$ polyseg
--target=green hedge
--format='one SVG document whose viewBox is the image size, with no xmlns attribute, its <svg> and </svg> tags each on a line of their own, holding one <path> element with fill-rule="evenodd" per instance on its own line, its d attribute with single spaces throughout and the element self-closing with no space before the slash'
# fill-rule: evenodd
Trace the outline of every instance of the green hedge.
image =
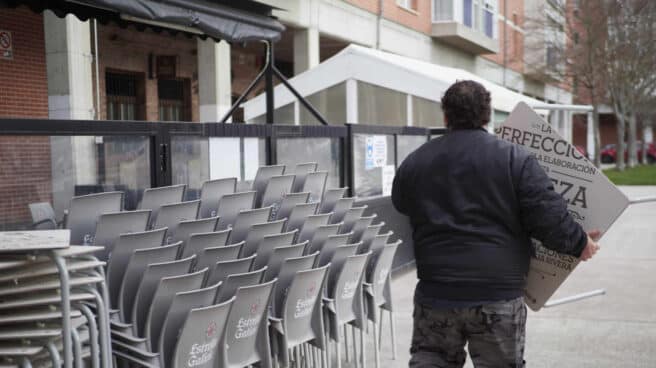
<svg viewBox="0 0 656 368">
<path fill-rule="evenodd" d="M 656 185 L 656 165 L 639 165 L 637 167 L 620 171 L 613 169 L 604 170 L 604 174 L 616 185 Z"/>
</svg>

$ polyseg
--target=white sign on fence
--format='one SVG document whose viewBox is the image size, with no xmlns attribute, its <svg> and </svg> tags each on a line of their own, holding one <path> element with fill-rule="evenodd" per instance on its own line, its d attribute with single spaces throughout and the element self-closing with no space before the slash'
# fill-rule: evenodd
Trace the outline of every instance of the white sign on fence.
<svg viewBox="0 0 656 368">
<path fill-rule="evenodd" d="M 576 220 L 587 231 L 599 229 L 603 235 L 629 204 L 628 198 L 608 180 L 606 176 L 572 145 L 559 136 L 556 131 L 525 103 L 520 102 L 507 119 L 495 132 L 500 138 L 522 146 L 534 156 L 554 183 L 555 190 L 561 194 L 567 202 L 569 211 Z M 537 311 L 543 306 L 579 263 L 577 258 L 555 252 L 544 247 L 534 240 L 535 254 L 531 260 L 525 293 L 525 301 L 532 310 Z"/>
</svg>

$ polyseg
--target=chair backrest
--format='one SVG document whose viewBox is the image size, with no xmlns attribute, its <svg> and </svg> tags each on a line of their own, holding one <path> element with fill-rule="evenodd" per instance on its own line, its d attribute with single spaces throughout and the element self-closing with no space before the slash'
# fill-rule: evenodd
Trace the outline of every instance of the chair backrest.
<svg viewBox="0 0 656 368">
<path fill-rule="evenodd" d="M 318 164 L 313 162 L 308 163 L 301 163 L 297 164 L 294 168 L 294 173 L 296 177 L 292 191 L 294 192 L 298 192 L 302 191 L 306 176 L 310 173 L 317 171 Z"/>
<path fill-rule="evenodd" d="M 47 230 L 56 229 L 57 227 L 56 215 L 52 206 L 49 202 L 39 202 L 35 203 L 30 203 L 28 206 L 32 219 L 33 229 L 38 230 Z"/>
<path fill-rule="evenodd" d="M 300 230 L 307 217 L 316 213 L 316 210 L 319 204 L 315 202 L 316 203 L 311 203 L 301 204 L 295 205 L 291 212 L 286 225 L 286 231 Z"/>
<path fill-rule="evenodd" d="M 65 228 L 70 229 L 70 243 L 74 245 L 81 245 L 92 244 L 96 229 L 96 225 L 99 218 L 103 213 L 118 212 L 122 210 L 123 196 L 123 192 L 105 192 L 74 197 L 71 199 L 68 212 L 66 219 Z"/>
<path fill-rule="evenodd" d="M 260 208 L 240 211 L 235 220 L 229 238 L 229 243 L 236 243 L 245 240 L 249 231 L 253 225 L 268 222 L 272 207 L 266 207 L 264 208 Z"/>
<path fill-rule="evenodd" d="M 182 202 L 184 197 L 186 186 L 185 184 L 153 188 L 148 188 L 144 190 L 142 199 L 137 209 L 148 209 L 152 210 L 151 217 L 151 221 L 154 221 L 157 217 L 161 206 L 165 204 L 177 203 Z"/>
<path fill-rule="evenodd" d="M 351 232 L 357 222 L 362 216 L 367 206 L 366 205 L 359 207 L 353 207 L 348 210 L 344 216 L 342 220 L 343 224 L 341 228 L 340 227 L 340 232 L 344 233 Z"/>
<path fill-rule="evenodd" d="M 255 204 L 257 207 L 261 203 L 264 192 L 266 188 L 268 182 L 271 177 L 283 175 L 285 169 L 285 165 L 273 165 L 271 166 L 260 166 L 257 171 L 254 179 L 252 185 L 252 190 L 256 192 Z"/>
<path fill-rule="evenodd" d="M 211 180 L 203 182 L 201 187 L 200 200 L 201 201 L 198 218 L 203 218 L 216 217 L 217 215 L 218 205 L 220 198 L 227 194 L 234 194 L 236 189 L 237 178 L 223 178 L 221 179 Z"/>
<path fill-rule="evenodd" d="M 162 367 L 181 368 L 187 368 L 191 365 L 195 368 L 214 368 L 219 366 L 217 359 L 219 341 L 224 339 L 226 331 L 227 319 L 234 301 L 234 297 L 224 303 L 191 309 L 184 322 L 176 341 L 172 337 L 168 342 L 166 338 L 161 339 L 162 343 L 159 350 L 163 355 L 161 361 L 163 361 Z M 169 351 L 173 351 L 172 360 L 166 360 Z"/>
<path fill-rule="evenodd" d="M 393 233 L 393 231 L 388 231 L 388 232 L 384 234 L 380 234 L 376 235 L 370 243 L 368 247 L 365 248 L 363 243 L 362 250 L 359 252 L 362 253 L 370 251 L 373 253 L 380 249 L 386 245 L 390 237 Z"/>
<path fill-rule="evenodd" d="M 238 259 L 240 253 L 244 245 L 244 241 L 236 244 L 230 245 L 211 247 L 207 247 L 199 251 L 197 261 L 194 267 L 197 270 L 204 268 L 212 269 L 216 264 L 218 262 L 224 262 Z"/>
<path fill-rule="evenodd" d="M 110 304 L 111 308 L 118 309 L 117 305 L 119 293 L 124 276 L 128 271 L 128 265 L 133 254 L 137 249 L 152 248 L 162 246 L 167 228 L 142 232 L 119 235 L 114 247 L 108 258 L 106 273 L 106 279 L 108 291 L 111 303 Z M 168 260 L 174 259 L 174 255 Z"/>
<path fill-rule="evenodd" d="M 374 214 L 370 216 L 364 216 L 356 220 L 356 221 L 351 230 L 354 233 L 350 241 L 355 242 L 361 241 L 362 237 L 364 233 L 378 215 Z"/>
<path fill-rule="evenodd" d="M 308 202 L 313 203 L 321 203 L 328 175 L 328 171 L 318 171 L 311 173 L 307 174 L 302 190 L 304 192 L 309 192 L 310 196 Z"/>
<path fill-rule="evenodd" d="M 278 176 L 274 176 L 269 179 L 262 197 L 261 203 L 259 203 L 259 207 L 265 207 L 272 206 L 273 208 L 272 215 L 275 219 L 275 213 L 280 207 L 280 205 L 285 195 L 291 193 L 295 178 L 295 175 L 280 175 Z"/>
<path fill-rule="evenodd" d="M 336 223 L 343 222 L 344 217 L 349 209 L 352 208 L 355 198 L 351 197 L 346 198 L 338 198 L 332 210 L 333 214 L 330 220 L 332 224 Z"/>
<path fill-rule="evenodd" d="M 218 289 L 215 303 L 222 303 L 232 298 L 240 287 L 256 285 L 262 282 L 263 276 L 266 270 L 266 266 L 261 269 L 243 273 L 232 274 L 228 276 Z"/>
<path fill-rule="evenodd" d="M 240 192 L 232 194 L 226 194 L 219 200 L 217 212 L 219 218 L 216 229 L 218 230 L 222 230 L 233 224 L 241 210 L 249 210 L 254 208 L 254 201 L 256 192 L 252 191 Z"/>
<path fill-rule="evenodd" d="M 184 245 L 181 256 L 183 258 L 193 254 L 200 254 L 204 248 L 217 247 L 226 245 L 229 237 L 230 229 L 226 230 L 211 232 L 204 232 L 192 233 Z"/>
<path fill-rule="evenodd" d="M 319 226 L 315 231 L 309 243 L 306 253 L 313 253 L 316 251 L 321 251 L 322 248 L 328 237 L 333 235 L 337 235 L 340 227 L 341 223 L 333 224 Z"/>
<path fill-rule="evenodd" d="M 309 198 L 310 194 L 309 192 L 303 192 L 299 193 L 292 193 L 285 195 L 278 209 L 275 214 L 275 219 L 277 220 L 289 218 L 290 215 L 294 207 L 298 204 L 302 204 L 307 203 Z"/>
<path fill-rule="evenodd" d="M 170 305 L 159 336 L 159 341 L 154 342 L 158 347 L 160 354 L 160 367 L 170 367 L 163 362 L 170 362 L 174 354 L 174 348 L 176 341 L 180 341 L 178 337 L 184 322 L 192 309 L 207 307 L 213 304 L 217 289 L 219 285 L 213 285 L 206 288 L 176 293 Z M 197 334 L 206 333 L 211 326 L 205 326 L 204 331 L 196 331 Z M 199 341 L 186 341 L 187 344 L 197 344 Z M 186 357 L 189 360 L 191 351 L 187 350 Z M 186 363 L 183 367 L 189 367 Z"/>
<path fill-rule="evenodd" d="M 320 252 L 318 264 L 320 266 L 324 266 L 330 262 L 337 247 L 349 244 L 350 238 L 353 233 L 349 233 L 345 234 L 341 234 L 328 236 L 322 247 L 318 251 Z"/>
<path fill-rule="evenodd" d="M 293 231 L 271 235 L 267 235 L 262 238 L 255 253 L 256 257 L 253 268 L 258 269 L 267 265 L 272 254 L 275 248 L 283 246 L 289 246 L 294 244 L 294 240 L 298 231 Z"/>
<path fill-rule="evenodd" d="M 150 217 L 150 210 L 141 210 L 137 211 L 129 211 L 100 214 L 96 227 L 93 245 L 105 247 L 103 251 L 93 253 L 97 258 L 104 261 L 108 259 L 108 256 L 114 247 L 119 235 L 145 231 Z"/>
<path fill-rule="evenodd" d="M 383 291 L 386 283 L 391 272 L 394 257 L 398 248 L 402 241 L 398 240 L 397 242 L 385 245 L 375 253 L 372 254 L 368 262 L 365 277 L 366 282 L 371 285 L 371 293 L 376 306 L 382 305 L 385 301 L 383 297 Z"/>
<path fill-rule="evenodd" d="M 327 225 L 331 214 L 318 214 L 307 216 L 301 228 L 297 240 L 299 242 L 311 240 L 315 233 L 317 229 L 321 226 Z"/>
<path fill-rule="evenodd" d="M 334 281 L 339 274 L 347 258 L 358 253 L 356 253 L 359 243 L 357 244 L 350 244 L 339 246 L 336 248 L 332 256 L 327 264 L 331 264 L 328 273 L 328 277 L 329 283 Z"/>
<path fill-rule="evenodd" d="M 297 272 L 310 269 L 314 266 L 318 253 L 297 257 L 288 258 L 283 261 L 279 271 L 276 284 L 274 287 L 274 294 L 272 298 L 272 311 L 274 316 L 278 317 L 282 317 L 283 303 L 287 295 L 289 286 L 291 285 L 293 279 Z"/>
<path fill-rule="evenodd" d="M 336 205 L 339 199 L 343 198 L 348 188 L 331 188 L 325 190 L 319 210 L 319 213 L 328 213 L 333 212 Z"/>
<path fill-rule="evenodd" d="M 130 323 L 132 316 L 132 311 L 136 295 L 144 273 L 146 266 L 151 263 L 158 263 L 174 261 L 178 253 L 180 244 L 177 243 L 169 245 L 150 248 L 136 249 L 132 254 L 125 268 L 118 299 L 119 314 L 121 321 Z"/>
<path fill-rule="evenodd" d="M 289 349 L 311 340 L 318 340 L 318 346 L 323 346 L 324 332 L 322 320 L 322 291 L 326 278 L 327 270 L 329 266 L 325 266 L 320 268 L 301 270 L 296 273 L 288 289 L 281 312 L 283 320 L 285 334 L 283 337 L 286 341 L 285 347 Z"/>
<path fill-rule="evenodd" d="M 279 234 L 281 233 L 286 222 L 286 220 L 278 220 L 280 221 L 267 222 L 253 225 L 247 235 L 245 240 L 245 244 L 242 252 L 241 257 L 249 256 L 256 253 L 261 243 L 265 236 Z"/>
<path fill-rule="evenodd" d="M 328 281 L 328 296 L 334 299 L 335 303 L 335 315 L 337 320 L 337 324 L 341 325 L 347 322 L 355 321 L 356 327 L 363 328 L 364 314 L 362 299 L 362 281 L 367 260 L 371 253 L 364 254 L 351 256 L 346 259 L 338 275 L 332 283 L 330 279 Z"/>
<path fill-rule="evenodd" d="M 218 344 L 220 354 L 219 367 L 245 367 L 260 361 L 264 362 L 261 366 L 270 367 L 270 356 L 267 312 L 275 280 L 254 286 L 242 287 L 238 289 L 228 318 L 226 338 Z"/>
<path fill-rule="evenodd" d="M 200 289 L 204 280 L 207 268 L 197 272 L 180 275 L 164 277 L 160 280 L 154 293 L 146 315 L 145 326 L 144 331 L 150 351 L 157 352 L 159 347 L 158 345 L 160 332 L 169 309 L 176 293 Z"/>
<path fill-rule="evenodd" d="M 132 316 L 130 321 L 133 325 L 133 330 L 137 336 L 145 336 L 145 326 L 146 318 L 149 308 L 152 303 L 154 294 L 161 279 L 165 277 L 187 274 L 190 271 L 194 256 L 184 259 L 159 263 L 151 263 L 146 266 L 135 296 L 135 301 L 132 310 Z"/>
<path fill-rule="evenodd" d="M 381 229 L 385 226 L 385 222 L 381 222 L 374 225 L 369 225 L 364 231 L 358 241 L 362 241 L 362 248 L 357 253 L 365 253 L 370 247 L 371 243 L 374 239 L 376 235 L 378 235 Z M 354 237 L 353 241 L 355 239 L 355 235 Z"/>
<path fill-rule="evenodd" d="M 210 271 L 204 285 L 211 285 L 220 282 L 224 282 L 229 275 L 249 272 L 252 268 L 255 255 L 244 258 L 216 262 Z"/>
<path fill-rule="evenodd" d="M 155 220 L 153 228 L 167 227 L 169 229 L 165 241 L 167 243 L 173 242 L 173 240 L 176 236 L 177 228 L 181 222 L 189 220 L 194 220 L 196 219 L 200 202 L 198 199 L 194 201 L 182 202 L 179 203 L 167 204 L 161 206 L 157 217 Z"/>
<path fill-rule="evenodd" d="M 173 242 L 182 241 L 183 243 L 182 248 L 186 247 L 187 242 L 192 234 L 207 233 L 214 232 L 218 218 L 219 217 L 211 217 L 202 219 L 181 221 L 178 225 L 176 230 L 169 242 Z"/>
<path fill-rule="evenodd" d="M 272 280 L 278 277 L 281 268 L 283 263 L 286 259 L 293 258 L 301 257 L 308 242 L 292 245 L 288 246 L 276 247 L 271 254 L 267 264 L 267 271 L 265 272 L 264 279 L 267 282 Z"/>
</svg>

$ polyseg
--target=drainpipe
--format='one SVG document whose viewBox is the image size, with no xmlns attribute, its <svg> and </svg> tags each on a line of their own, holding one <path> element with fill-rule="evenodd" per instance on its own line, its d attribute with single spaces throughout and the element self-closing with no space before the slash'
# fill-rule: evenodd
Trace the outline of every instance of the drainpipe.
<svg viewBox="0 0 656 368">
<path fill-rule="evenodd" d="M 381 26 L 383 15 L 383 0 L 379 0 L 378 3 L 377 24 L 376 39 L 376 43 L 375 47 L 376 49 L 380 49 L 381 36 Z"/>
<path fill-rule="evenodd" d="M 507 27 L 508 23 L 507 14 L 507 1 L 509 0 L 504 0 L 503 13 L 504 20 L 503 25 L 503 36 L 504 40 L 503 47 L 503 86 L 506 87 L 506 79 L 507 59 L 507 47 L 508 43 L 507 34 Z"/>
</svg>

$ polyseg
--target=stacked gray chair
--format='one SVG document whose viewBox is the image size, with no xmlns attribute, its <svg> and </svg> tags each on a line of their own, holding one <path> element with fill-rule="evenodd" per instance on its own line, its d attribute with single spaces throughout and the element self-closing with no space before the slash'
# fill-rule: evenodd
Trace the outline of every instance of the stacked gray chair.
<svg viewBox="0 0 656 368">
<path fill-rule="evenodd" d="M 385 222 L 381 222 L 374 225 L 370 225 L 365 229 L 360 237 L 359 241 L 363 242 L 363 249 L 369 249 L 371 243 L 374 239 L 379 233 L 381 229 L 385 226 Z M 361 251 L 359 250 L 358 253 L 363 253 L 367 250 Z"/>
<path fill-rule="evenodd" d="M 356 220 L 356 221 L 351 230 L 353 234 L 351 241 L 356 242 L 361 241 L 364 234 L 377 216 L 378 215 L 374 214 L 370 216 L 364 216 Z"/>
<path fill-rule="evenodd" d="M 219 200 L 226 194 L 233 194 L 236 190 L 237 178 L 222 178 L 203 182 L 201 187 L 200 198 L 201 203 L 200 205 L 198 218 L 203 218 L 216 217 L 217 213 Z"/>
<path fill-rule="evenodd" d="M 292 192 L 292 188 L 294 184 L 295 176 L 293 175 L 282 175 L 278 176 L 274 176 L 270 178 L 267 184 L 261 200 L 260 207 L 265 207 L 272 206 L 272 218 L 274 218 L 282 202 L 286 195 Z"/>
<path fill-rule="evenodd" d="M 56 215 L 52 206 L 49 202 L 39 202 L 35 203 L 31 203 L 28 205 L 29 209 L 32 219 L 32 228 L 35 230 L 53 230 L 58 228 L 59 224 L 56 219 Z"/>
<path fill-rule="evenodd" d="M 148 264 L 155 263 L 170 262 L 174 261 L 179 251 L 179 242 L 171 245 L 148 248 L 138 249 L 133 252 L 127 264 L 118 297 L 118 305 L 120 321 L 126 323 L 131 323 L 132 311 L 137 291 L 142 279 L 144 271 Z"/>
<path fill-rule="evenodd" d="M 145 231 L 147 227 L 150 216 L 150 210 L 140 210 L 136 211 L 129 211 L 100 214 L 96 227 L 95 234 L 93 241 L 93 245 L 104 247 L 104 251 L 100 252 L 96 255 L 99 259 L 106 261 L 120 235 Z"/>
<path fill-rule="evenodd" d="M 214 232 L 219 217 L 211 217 L 207 218 L 195 220 L 187 220 L 179 222 L 176 230 L 172 235 L 172 239 L 170 239 L 170 242 L 175 242 L 182 241 L 182 248 L 184 249 L 190 236 L 193 234 Z"/>
<path fill-rule="evenodd" d="M 267 282 L 277 278 L 279 275 L 281 268 L 285 261 L 291 258 L 297 258 L 302 256 L 306 247 L 307 243 L 301 243 L 288 246 L 276 247 L 273 251 L 269 259 L 267 265 L 267 269 L 263 279 Z"/>
<path fill-rule="evenodd" d="M 192 233 L 184 245 L 181 255 L 183 258 L 193 254 L 199 255 L 205 248 L 224 246 L 227 244 L 228 239 L 231 229 L 209 232 L 204 232 Z"/>
<path fill-rule="evenodd" d="M 327 292 L 327 296 L 324 301 L 324 314 L 327 327 L 328 325 L 329 338 L 336 342 L 336 366 L 341 367 L 340 329 L 347 324 L 351 324 L 360 330 L 360 362 L 364 364 L 365 351 L 364 336 L 363 330 L 366 326 L 366 317 L 363 304 L 362 295 L 362 281 L 367 260 L 370 254 L 366 253 L 364 254 L 351 256 L 346 259 L 340 270 L 338 275 L 333 279 L 328 278 Z M 353 341 L 355 351 L 357 344 Z"/>
<path fill-rule="evenodd" d="M 256 192 L 255 203 L 255 207 L 260 207 L 265 190 L 270 178 L 274 176 L 278 176 L 283 175 L 285 169 L 285 165 L 274 165 L 270 166 L 263 166 L 259 167 L 257 171 L 254 179 L 252 185 L 252 190 Z"/>
<path fill-rule="evenodd" d="M 358 221 L 362 216 L 367 207 L 366 205 L 359 207 L 353 207 L 347 210 L 343 217 L 341 221 L 343 223 L 341 229 L 340 227 L 340 232 L 343 233 L 351 232 Z"/>
<path fill-rule="evenodd" d="M 297 231 L 292 231 L 283 233 L 264 236 L 260 242 L 255 253 L 256 256 L 253 268 L 258 269 L 268 265 L 271 255 L 277 247 L 292 246 L 297 233 Z"/>
<path fill-rule="evenodd" d="M 246 367 L 259 362 L 262 367 L 271 367 L 270 344 L 268 326 L 268 309 L 275 280 L 257 285 L 239 288 L 236 294 L 229 316 L 224 337 L 219 343 L 219 357 L 218 366 L 225 368 L 236 368 Z"/>
<path fill-rule="evenodd" d="M 215 303 L 222 303 L 232 298 L 240 287 L 252 286 L 261 283 L 264 274 L 266 270 L 266 266 L 265 268 L 249 272 L 239 273 L 234 273 L 227 276 L 219 288 L 215 299 Z"/>
<path fill-rule="evenodd" d="M 377 333 L 378 321 L 382 321 L 378 313 L 388 301 L 385 297 L 386 290 L 389 286 L 390 282 L 392 262 L 401 240 L 395 243 L 386 245 L 372 254 L 368 264 L 365 276 L 365 281 L 363 285 L 364 296 L 367 318 L 373 322 L 373 333 L 375 360 L 376 368 L 380 367 L 380 351 L 379 340 Z M 393 356 L 396 350 L 394 324 L 393 315 L 390 310 L 391 342 L 392 340 Z"/>
<path fill-rule="evenodd" d="M 323 196 L 319 210 L 319 213 L 327 213 L 334 212 L 335 207 L 339 200 L 343 198 L 348 188 L 332 188 L 330 189 L 326 189 Z"/>
<path fill-rule="evenodd" d="M 64 227 L 71 230 L 71 234 L 70 238 L 71 244 L 78 245 L 89 245 L 93 243 L 93 239 L 95 235 L 97 221 L 102 214 L 121 211 L 123 203 L 123 192 L 106 192 L 95 194 L 73 197 L 70 202 L 68 211 L 65 218 Z"/>
<path fill-rule="evenodd" d="M 165 204 L 160 207 L 159 212 L 153 226 L 154 229 L 166 227 L 169 229 L 168 230 L 165 243 L 172 243 L 174 238 L 176 237 L 177 228 L 181 222 L 189 220 L 194 220 L 196 219 L 200 203 L 199 199 L 194 201 L 182 202 L 179 203 Z"/>
<path fill-rule="evenodd" d="M 241 255 L 243 257 L 257 253 L 259 247 L 265 236 L 273 235 L 282 233 L 286 220 L 279 220 L 270 222 L 255 224 L 251 227 L 245 239 L 245 243 L 243 251 Z"/>
<path fill-rule="evenodd" d="M 108 287 L 111 307 L 118 310 L 118 300 L 121 287 L 125 275 L 129 273 L 128 269 L 128 265 L 133 254 L 137 249 L 154 248 L 159 249 L 163 242 L 167 228 L 128 234 L 121 234 L 118 239 L 109 257 L 106 269 L 106 279 Z M 172 260 L 175 255 L 173 251 L 177 251 L 177 246 L 173 246 L 176 248 L 170 252 L 171 256 L 165 259 Z"/>
<path fill-rule="evenodd" d="M 330 236 L 337 235 L 340 227 L 341 223 L 336 224 L 332 224 L 319 226 L 316 230 L 311 239 L 308 246 L 307 253 L 313 253 L 322 249 L 324 244 Z"/>
<path fill-rule="evenodd" d="M 301 204 L 295 205 L 291 212 L 286 225 L 285 231 L 301 230 L 300 229 L 308 216 L 315 214 L 319 203 L 307 203 L 305 204 Z"/>
<path fill-rule="evenodd" d="M 313 162 L 307 163 L 302 163 L 295 165 L 294 170 L 294 174 L 296 178 L 294 184 L 292 191 L 295 193 L 302 191 L 305 180 L 308 174 L 317 171 L 318 164 Z"/>
<path fill-rule="evenodd" d="M 152 226 L 153 221 L 158 217 L 160 207 L 165 204 L 178 203 L 182 202 L 185 194 L 186 184 L 177 185 L 145 189 L 140 203 L 139 204 L 138 209 L 147 209 L 151 210 L 151 222 L 148 226 Z"/>
<path fill-rule="evenodd" d="M 311 173 L 307 174 L 302 190 L 304 192 L 309 192 L 310 196 L 308 201 L 311 203 L 321 203 L 328 175 L 328 172 L 324 171 L 318 171 Z"/>
<path fill-rule="evenodd" d="M 245 240 L 253 225 L 263 223 L 268 221 L 272 208 L 273 207 L 265 207 L 249 210 L 244 210 L 240 211 L 235 219 L 229 238 L 229 243 L 236 243 Z"/>
<path fill-rule="evenodd" d="M 311 240 L 314 235 L 319 227 L 327 225 L 331 214 L 319 214 L 317 215 L 311 215 L 306 218 L 301 227 L 297 239 L 298 242 L 302 242 L 307 240 Z"/>
<path fill-rule="evenodd" d="M 227 320 L 235 298 L 231 299 L 223 303 L 202 307 L 194 308 L 190 310 L 180 330 L 179 335 L 173 344 L 174 339 L 168 337 L 176 332 L 173 326 L 169 327 L 172 323 L 168 322 L 164 327 L 164 332 L 161 345 L 159 350 L 163 353 L 160 361 L 164 367 L 185 367 L 189 365 L 199 368 L 214 368 L 219 366 L 218 358 L 219 341 L 225 340 Z M 169 352 L 174 352 L 169 360 Z M 196 345 L 199 341 L 203 342 L 200 346 Z"/>
<path fill-rule="evenodd" d="M 339 246 L 343 246 L 349 244 L 352 233 L 347 233 L 345 234 L 341 234 L 329 236 L 320 249 L 313 249 L 313 251 L 319 251 L 320 253 L 318 261 L 318 266 L 323 266 L 330 263 L 336 250 Z"/>
<path fill-rule="evenodd" d="M 276 310 L 270 318 L 274 354 L 285 367 L 290 366 L 290 350 L 297 348 L 296 361 L 300 364 L 301 359 L 299 347 L 305 343 L 310 343 L 324 352 L 320 358 L 321 366 L 328 366 L 325 356 L 326 345 L 322 306 L 322 292 L 326 277 L 328 265 L 320 268 L 300 270 L 294 274 L 285 294 L 275 294 L 280 300 L 275 302 Z"/>
<path fill-rule="evenodd" d="M 226 280 L 229 275 L 245 273 L 251 270 L 255 256 L 255 255 L 249 257 L 232 260 L 222 261 L 217 262 L 212 268 L 210 268 L 208 276 L 205 281 L 205 285 L 212 285 Z"/>
<path fill-rule="evenodd" d="M 330 220 L 331 224 L 343 222 L 345 216 L 349 209 L 351 209 L 356 199 L 352 197 L 347 198 L 338 198 L 331 211 L 328 211 L 333 213 Z"/>
<path fill-rule="evenodd" d="M 236 244 L 224 246 L 208 247 L 201 250 L 198 254 L 197 261 L 193 268 L 196 270 L 205 268 L 212 269 L 219 262 L 231 261 L 238 259 L 240 253 L 244 245 L 244 241 Z"/>
<path fill-rule="evenodd" d="M 302 192 L 298 193 L 294 193 L 286 194 L 282 200 L 279 208 L 276 212 L 274 218 L 277 220 L 290 218 L 289 217 L 294 207 L 299 204 L 303 204 L 307 203 L 310 195 L 310 193 L 306 192 Z"/>
<path fill-rule="evenodd" d="M 236 218 L 240 211 L 253 209 L 254 207 L 256 192 L 252 191 L 240 192 L 237 193 L 224 195 L 219 201 L 217 211 L 217 215 L 219 218 L 217 225 L 216 230 L 223 230 L 234 224 Z"/>
</svg>

